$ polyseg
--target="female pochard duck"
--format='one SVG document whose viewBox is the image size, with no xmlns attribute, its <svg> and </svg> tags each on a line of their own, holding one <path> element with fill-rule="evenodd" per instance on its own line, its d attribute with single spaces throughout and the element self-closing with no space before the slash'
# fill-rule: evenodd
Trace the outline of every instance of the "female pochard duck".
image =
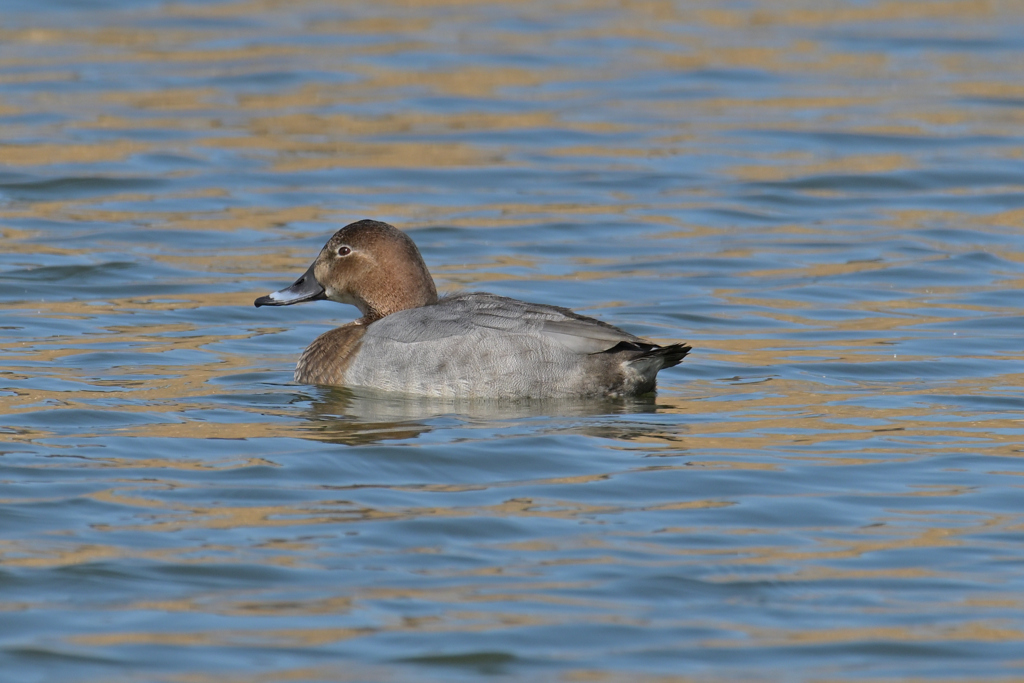
<svg viewBox="0 0 1024 683">
<path fill-rule="evenodd" d="M 325 299 L 357 306 L 363 317 L 318 336 L 302 354 L 295 371 L 295 381 L 312 384 L 358 386 L 421 395 L 444 397 L 543 398 L 583 396 L 632 396 L 654 391 L 658 370 L 677 365 L 692 348 L 683 344 L 659 346 L 606 323 L 559 307 L 530 303 L 485 293 L 460 293 L 438 299 L 434 282 L 413 240 L 394 227 L 381 221 L 361 220 L 342 228 L 329 240 L 307 271 L 290 287 L 256 299 L 255 306 L 278 306 Z"/>
</svg>

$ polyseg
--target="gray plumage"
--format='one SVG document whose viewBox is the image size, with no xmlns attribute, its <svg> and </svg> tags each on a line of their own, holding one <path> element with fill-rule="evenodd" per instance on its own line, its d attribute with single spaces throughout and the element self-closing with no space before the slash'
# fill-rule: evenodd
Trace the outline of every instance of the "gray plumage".
<svg viewBox="0 0 1024 683">
<path fill-rule="evenodd" d="M 633 395 L 653 391 L 658 370 L 678 364 L 690 349 L 679 344 L 662 348 L 606 323 L 558 307 L 536 304 L 484 293 L 449 295 L 433 305 L 399 311 L 369 324 L 362 338 L 361 349 L 345 372 L 345 383 L 413 394 L 446 397 L 528 397 L 543 398 L 596 395 Z"/>
</svg>

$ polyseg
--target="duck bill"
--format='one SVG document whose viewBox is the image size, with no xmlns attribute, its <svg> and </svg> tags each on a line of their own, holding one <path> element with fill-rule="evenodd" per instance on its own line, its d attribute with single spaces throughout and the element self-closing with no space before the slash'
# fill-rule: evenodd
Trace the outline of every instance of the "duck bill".
<svg viewBox="0 0 1024 683">
<path fill-rule="evenodd" d="M 309 301 L 326 300 L 325 291 L 314 275 L 314 268 L 312 264 L 304 274 L 289 287 L 258 298 L 254 302 L 255 307 L 266 306 L 284 306 Z"/>
</svg>

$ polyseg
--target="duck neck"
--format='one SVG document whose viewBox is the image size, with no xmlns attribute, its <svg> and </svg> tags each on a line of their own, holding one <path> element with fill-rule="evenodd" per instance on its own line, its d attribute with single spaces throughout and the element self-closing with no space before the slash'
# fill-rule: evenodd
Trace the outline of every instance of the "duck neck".
<svg viewBox="0 0 1024 683">
<path fill-rule="evenodd" d="M 361 299 L 355 303 L 364 316 L 357 322 L 367 324 L 399 311 L 436 304 L 438 299 L 435 285 L 423 262 L 412 272 L 404 273 L 402 277 L 397 278 L 404 286 L 371 287 L 376 296 Z"/>
</svg>

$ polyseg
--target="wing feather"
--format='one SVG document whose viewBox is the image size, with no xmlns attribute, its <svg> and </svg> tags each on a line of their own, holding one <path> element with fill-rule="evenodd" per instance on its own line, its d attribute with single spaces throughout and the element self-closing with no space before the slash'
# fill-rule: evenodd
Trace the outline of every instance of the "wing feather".
<svg viewBox="0 0 1024 683">
<path fill-rule="evenodd" d="M 468 334 L 488 336 L 488 330 L 504 335 L 522 334 L 544 337 L 579 354 L 598 353 L 609 349 L 624 341 L 631 342 L 643 340 L 618 328 L 598 320 L 577 314 L 565 308 L 531 303 L 484 293 L 469 293 L 442 298 L 436 305 L 397 312 L 373 323 L 370 329 L 373 336 L 401 343 L 429 342 Z"/>
</svg>

